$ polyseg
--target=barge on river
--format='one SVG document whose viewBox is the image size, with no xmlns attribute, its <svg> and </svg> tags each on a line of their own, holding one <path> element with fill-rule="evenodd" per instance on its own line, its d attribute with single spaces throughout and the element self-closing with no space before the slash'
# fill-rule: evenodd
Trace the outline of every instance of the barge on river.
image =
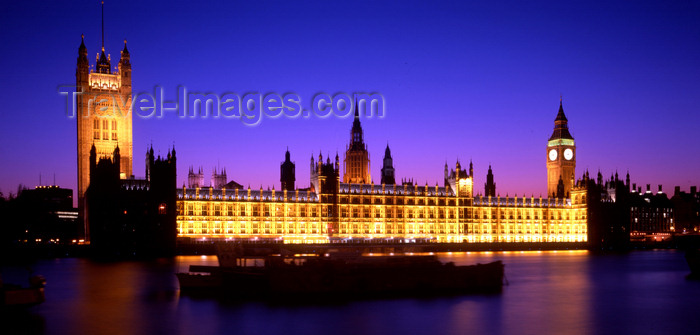
<svg viewBox="0 0 700 335">
<path fill-rule="evenodd" d="M 344 297 L 419 296 L 450 295 L 473 293 L 499 293 L 502 289 L 504 278 L 504 264 L 500 261 L 484 264 L 459 266 L 451 262 L 443 263 L 434 255 L 383 255 L 379 256 L 351 254 L 271 255 L 261 256 L 238 253 L 219 253 L 219 266 L 190 266 L 190 273 L 177 273 L 181 292 L 207 292 L 243 298 L 272 298 L 293 296 Z"/>
</svg>

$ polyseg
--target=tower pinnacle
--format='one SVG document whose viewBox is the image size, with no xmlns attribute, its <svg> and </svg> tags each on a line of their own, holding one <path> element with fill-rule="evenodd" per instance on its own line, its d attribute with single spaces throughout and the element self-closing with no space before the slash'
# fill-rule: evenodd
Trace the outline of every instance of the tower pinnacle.
<svg viewBox="0 0 700 335">
<path fill-rule="evenodd" d="M 102 50 L 104 53 L 104 1 L 101 1 L 101 5 L 102 17 L 101 21 L 102 39 Z"/>
</svg>

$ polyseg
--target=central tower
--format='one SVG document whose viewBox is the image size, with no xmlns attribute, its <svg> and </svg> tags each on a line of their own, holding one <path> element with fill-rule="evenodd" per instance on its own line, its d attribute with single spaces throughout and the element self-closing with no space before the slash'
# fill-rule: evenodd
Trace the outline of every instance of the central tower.
<svg viewBox="0 0 700 335">
<path fill-rule="evenodd" d="M 569 193 L 573 185 L 573 181 L 575 173 L 576 157 L 576 148 L 573 136 L 570 133 L 568 127 L 568 121 L 564 113 L 561 98 L 560 100 L 560 107 L 555 122 L 554 130 L 548 141 L 547 146 L 546 158 L 548 181 L 548 197 L 554 197 L 559 198 L 570 197 Z"/>
<path fill-rule="evenodd" d="M 371 183 L 370 166 L 369 154 L 363 140 L 363 130 L 362 130 L 359 118 L 358 102 L 356 100 L 355 105 L 355 112 L 353 124 L 351 131 L 351 141 L 347 148 L 344 163 L 345 167 L 343 179 L 343 183 L 350 183 L 367 184 Z"/>
</svg>

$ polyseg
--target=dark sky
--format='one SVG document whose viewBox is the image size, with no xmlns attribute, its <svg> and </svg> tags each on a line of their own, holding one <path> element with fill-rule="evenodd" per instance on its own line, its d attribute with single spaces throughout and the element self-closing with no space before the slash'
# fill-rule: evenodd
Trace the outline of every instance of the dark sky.
<svg viewBox="0 0 700 335">
<path fill-rule="evenodd" d="M 370 152 L 372 176 L 378 182 L 385 145 L 391 146 L 397 178 L 412 178 L 421 184 L 441 182 L 445 160 L 453 167 L 456 160 L 475 162 L 476 192 L 482 193 L 487 167 L 492 164 L 499 194 L 546 194 L 546 141 L 551 134 L 561 95 L 578 151 L 577 177 L 586 169 L 608 175 L 629 171 L 636 184 L 663 184 L 666 191 L 700 184 L 700 4 L 696 1 L 552 1 L 406 2 L 399 7 L 393 2 L 324 1 L 316 2 L 107 1 L 105 8 L 105 44 L 115 66 L 126 37 L 131 55 L 134 93 L 153 92 L 155 86 L 163 87 L 167 99 L 174 100 L 179 84 L 194 92 L 227 93 L 298 93 L 306 110 L 317 93 L 379 92 L 385 97 L 385 117 L 363 118 L 362 123 Z M 0 189 L 6 195 L 20 184 L 32 186 L 51 183 L 55 173 L 57 185 L 76 189 L 76 120 L 65 116 L 65 97 L 57 93 L 57 86 L 74 84 L 80 34 L 84 34 L 91 65 L 100 46 L 100 1 L 52 2 L 4 1 L 0 10 L 0 91 L 3 107 L 0 116 Z M 147 144 L 164 154 L 174 142 L 178 153 L 178 186 L 184 183 L 189 165 L 203 166 L 208 176 L 214 166 L 226 167 L 229 179 L 254 187 L 279 185 L 279 167 L 287 145 L 297 166 L 297 187 L 308 187 L 310 155 L 343 153 L 350 138 L 351 118 L 263 118 L 258 126 L 249 126 L 234 118 L 181 118 L 169 113 L 162 118 L 133 118 L 134 173 L 142 178 Z"/>
</svg>

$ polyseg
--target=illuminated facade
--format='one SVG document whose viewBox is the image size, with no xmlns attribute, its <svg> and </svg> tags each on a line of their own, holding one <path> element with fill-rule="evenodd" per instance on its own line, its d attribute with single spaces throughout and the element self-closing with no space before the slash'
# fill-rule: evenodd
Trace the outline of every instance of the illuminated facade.
<svg viewBox="0 0 700 335">
<path fill-rule="evenodd" d="M 341 183 L 339 156 L 334 161 L 319 154 L 317 162 L 312 156 L 310 188 L 278 191 L 268 189 L 182 188 L 177 191 L 177 224 L 179 237 L 215 239 L 259 239 L 282 240 L 286 243 L 323 243 L 356 239 L 403 240 L 434 242 L 587 242 L 587 188 L 571 185 L 568 190 L 569 197 L 551 198 L 483 196 L 475 196 L 473 190 L 473 165 L 464 171 L 459 161 L 451 171 L 446 164 L 444 185 L 420 186 L 410 182 L 399 184 L 390 183 L 374 184 L 370 182 L 348 183 L 357 178 L 353 161 L 346 156 L 344 177 Z M 357 114 L 353 126 L 350 149 L 359 142 L 365 150 Z M 360 165 L 360 175 L 369 175 L 369 158 L 366 156 L 367 171 Z"/>
<path fill-rule="evenodd" d="M 85 45 L 83 36 L 79 50 L 76 73 L 76 86 L 81 94 L 76 95 L 77 112 L 78 205 L 82 217 L 86 219 L 85 204 L 85 193 L 90 183 L 89 163 L 90 151 L 94 145 L 98 157 L 112 157 L 115 148 L 119 148 L 121 155 L 119 174 L 120 178 L 124 179 L 132 176 L 133 149 L 132 145 L 131 86 L 131 70 L 130 55 L 125 42 L 117 68 L 112 68 L 110 55 L 105 54 L 104 43 L 104 37 L 101 52 L 97 55 L 95 67 L 90 66 L 87 56 L 87 49 Z M 89 236 L 88 223 L 85 222 L 86 236 Z"/>
</svg>

